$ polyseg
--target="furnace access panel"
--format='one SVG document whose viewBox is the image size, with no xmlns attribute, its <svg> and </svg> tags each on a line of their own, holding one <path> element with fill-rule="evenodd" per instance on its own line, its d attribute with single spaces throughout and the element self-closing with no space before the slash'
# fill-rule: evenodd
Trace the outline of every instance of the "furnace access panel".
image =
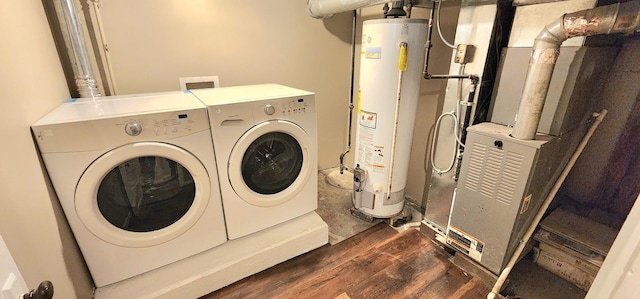
<svg viewBox="0 0 640 299">
<path fill-rule="evenodd" d="M 512 129 L 505 126 L 491 123 L 482 123 L 469 128 L 462 166 L 450 218 L 450 223 L 447 235 L 447 243 L 461 252 L 467 255 L 497 275 L 502 269 L 515 249 L 554 183 L 561 163 L 554 153 L 558 148 L 557 137 L 539 134 L 535 140 L 518 140 L 508 136 Z"/>
</svg>

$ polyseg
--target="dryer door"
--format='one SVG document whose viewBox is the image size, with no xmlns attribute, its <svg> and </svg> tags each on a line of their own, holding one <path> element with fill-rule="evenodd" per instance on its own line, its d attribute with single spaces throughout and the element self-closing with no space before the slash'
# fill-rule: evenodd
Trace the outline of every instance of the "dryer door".
<svg viewBox="0 0 640 299">
<path fill-rule="evenodd" d="M 231 152 L 228 165 L 228 174 L 231 185 L 240 198 L 253 205 L 266 207 L 281 204 L 293 198 L 307 182 L 313 170 L 312 163 L 316 163 L 314 140 L 299 126 L 291 122 L 283 120 L 273 120 L 263 122 L 253 127 L 240 137 Z"/>
<path fill-rule="evenodd" d="M 90 165 L 80 179 L 76 188 L 75 201 L 77 215 L 89 231 L 99 238 L 107 242 L 126 247 L 145 247 L 160 244 L 179 236 L 195 224 L 202 215 L 207 205 L 210 195 L 210 182 L 208 173 L 199 160 L 190 153 L 181 148 L 161 142 L 143 142 L 121 146 L 108 152 L 97 159 Z"/>
</svg>

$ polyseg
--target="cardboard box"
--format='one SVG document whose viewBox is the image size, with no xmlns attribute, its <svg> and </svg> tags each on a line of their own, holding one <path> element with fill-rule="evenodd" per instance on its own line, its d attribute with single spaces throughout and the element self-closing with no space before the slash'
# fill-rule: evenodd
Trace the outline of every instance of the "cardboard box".
<svg viewBox="0 0 640 299">
<path fill-rule="evenodd" d="M 595 278 L 595 274 L 589 273 L 574 265 L 571 260 L 565 260 L 561 257 L 555 256 L 551 253 L 540 248 L 534 248 L 534 262 L 543 268 L 553 273 L 574 284 L 583 290 L 588 291 Z"/>
<path fill-rule="evenodd" d="M 551 247 L 570 255 L 575 258 L 585 262 L 584 263 L 592 265 L 597 268 L 601 267 L 606 255 L 603 255 L 582 243 L 557 235 L 544 229 L 540 228 L 534 235 L 534 239 L 540 242 L 541 246 Z"/>
</svg>

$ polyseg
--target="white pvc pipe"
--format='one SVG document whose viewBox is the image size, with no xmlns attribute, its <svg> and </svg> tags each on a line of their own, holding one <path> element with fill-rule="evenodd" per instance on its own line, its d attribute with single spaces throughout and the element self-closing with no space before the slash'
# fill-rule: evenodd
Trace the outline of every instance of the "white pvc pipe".
<svg viewBox="0 0 640 299">
<path fill-rule="evenodd" d="M 608 110 L 604 109 L 599 113 L 594 113 L 595 121 L 591 126 L 560 175 L 549 194 L 546 198 L 532 222 L 506 266 L 502 271 L 491 291 L 487 296 L 488 299 L 493 299 L 499 292 L 507 277 L 510 273 L 529 240 L 545 213 L 561 186 L 588 142 L 595 131 L 606 115 Z"/>
<path fill-rule="evenodd" d="M 392 193 L 394 165 L 398 131 L 398 120 L 400 109 L 402 79 L 404 71 L 400 70 L 399 73 L 397 89 L 397 96 L 394 117 L 394 123 L 392 139 L 391 156 L 389 164 L 389 170 L 387 192 L 387 198 L 390 199 Z"/>
<path fill-rule="evenodd" d="M 307 5 L 308 11 L 311 16 L 315 18 L 325 18 L 330 17 L 337 13 L 358 9 L 363 7 L 375 5 L 390 2 L 392 2 L 388 0 L 307 0 Z"/>
</svg>

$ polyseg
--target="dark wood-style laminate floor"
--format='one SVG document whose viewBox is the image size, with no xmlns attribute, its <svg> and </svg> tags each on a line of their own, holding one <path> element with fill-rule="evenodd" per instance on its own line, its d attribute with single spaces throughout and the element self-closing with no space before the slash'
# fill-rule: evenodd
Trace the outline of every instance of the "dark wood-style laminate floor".
<svg viewBox="0 0 640 299">
<path fill-rule="evenodd" d="M 417 230 L 409 229 L 400 234 L 383 222 L 365 231 L 335 245 L 327 245 L 251 276 L 201 298 L 205 299 L 220 298 L 311 298 L 315 299 L 332 298 L 485 298 L 490 289 L 477 279 L 466 275 L 459 269 L 449 262 L 447 252 L 438 247 L 426 236 Z"/>
</svg>

